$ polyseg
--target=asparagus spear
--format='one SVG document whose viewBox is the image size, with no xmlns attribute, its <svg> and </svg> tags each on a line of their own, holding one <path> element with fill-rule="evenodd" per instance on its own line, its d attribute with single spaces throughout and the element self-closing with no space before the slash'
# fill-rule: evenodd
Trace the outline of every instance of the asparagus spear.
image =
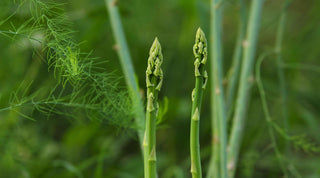
<svg viewBox="0 0 320 178">
<path fill-rule="evenodd" d="M 163 58 L 161 50 L 161 46 L 157 38 L 156 38 L 153 43 L 149 53 L 148 66 L 146 72 L 147 97 L 146 121 L 145 134 L 143 146 L 144 146 L 144 162 L 145 178 L 156 178 L 156 120 L 158 108 L 158 104 L 157 101 L 158 97 L 158 93 L 160 90 L 162 85 L 163 75 L 161 68 L 161 63 L 162 65 Z"/>
<path fill-rule="evenodd" d="M 206 86 L 208 75 L 204 68 L 207 60 L 207 42 L 203 32 L 200 28 L 197 30 L 195 44 L 193 50 L 195 57 L 195 63 L 194 61 L 195 69 L 195 76 L 196 78 L 195 87 L 192 93 L 192 107 L 191 118 L 190 139 L 190 143 L 191 165 L 191 172 L 193 178 L 202 178 L 201 163 L 200 154 L 199 133 L 199 129 L 200 115 L 203 92 Z"/>
</svg>

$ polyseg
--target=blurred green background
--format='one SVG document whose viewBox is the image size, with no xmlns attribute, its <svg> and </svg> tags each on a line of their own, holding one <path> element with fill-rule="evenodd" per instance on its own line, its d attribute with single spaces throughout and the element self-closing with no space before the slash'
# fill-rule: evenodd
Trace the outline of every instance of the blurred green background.
<svg viewBox="0 0 320 178">
<path fill-rule="evenodd" d="M 48 116 L 30 107 L 20 108 L 22 113 L 36 119 L 35 121 L 27 119 L 13 110 L 0 110 L 0 177 L 7 178 L 30 177 L 109 177 L 129 178 L 143 177 L 143 165 L 137 137 L 133 128 L 115 126 L 106 122 L 92 121 L 81 115 L 75 120 L 63 115 L 55 114 Z M 163 68 L 164 82 L 159 98 L 169 97 L 169 109 L 165 116 L 166 121 L 157 130 L 157 151 L 159 177 L 191 177 L 189 162 L 189 130 L 191 106 L 191 92 L 194 86 L 192 45 L 193 46 L 196 29 L 201 26 L 209 39 L 210 2 L 206 0 L 165 0 L 159 1 L 137 0 L 119 0 L 118 3 L 124 28 L 137 76 L 141 89 L 141 93 L 145 94 L 145 72 L 147 64 L 148 52 L 153 40 L 157 35 L 162 46 L 164 58 Z M 289 127 L 288 135 L 301 137 L 307 142 L 317 146 L 320 142 L 320 93 L 320 71 L 319 67 L 320 51 L 320 0 L 294 0 L 288 10 L 287 21 L 284 35 L 283 50 L 284 70 L 287 84 Z M 26 83 L 33 82 L 26 96 L 41 88 L 50 88 L 57 82 L 52 70 L 48 70 L 48 64 L 34 53 L 36 47 L 22 37 L 18 37 L 13 40 L 0 33 L 0 108 L 10 107 L 10 95 L 20 87 L 26 88 Z M 82 52 L 92 52 L 92 56 L 108 62 L 101 65 L 106 71 L 122 75 L 121 67 L 114 46 L 114 42 L 107 10 L 104 0 L 70 0 L 53 2 L 64 3 L 66 15 L 74 32 L 72 36 L 79 46 Z M 271 144 L 258 90 L 255 84 L 252 89 L 252 93 L 236 177 L 284 177 Z M 289 140 L 289 150 L 285 155 L 287 168 L 291 177 L 316 178 L 320 177 L 320 154 L 316 151 L 305 151 Z M 277 26 L 284 0 L 266 0 L 263 11 L 256 58 L 261 54 L 274 49 Z M 230 66 L 236 40 L 238 25 L 239 6 L 236 0 L 227 0 L 224 4 L 223 35 L 223 58 L 225 77 Z M 272 118 L 282 127 L 281 105 L 275 57 L 270 55 L 262 64 L 262 77 Z M 210 111 L 210 91 L 209 87 L 205 94 L 201 122 L 201 148 L 202 166 L 205 173 L 209 165 L 211 136 Z M 0 25 L 0 31 L 12 28 L 11 23 L 20 24 L 31 16 L 30 11 L 20 11 L 7 22 Z M 1 0 L 0 5 L 1 9 L 0 16 L 1 21 L 13 13 L 17 6 L 8 0 Z M 277 141 L 282 152 L 284 149 L 285 139 L 277 134 Z M 119 85 L 125 87 L 124 79 L 122 78 Z M 245 2 L 249 10 L 250 0 Z M 44 59 L 46 55 L 43 50 L 41 55 Z"/>
</svg>

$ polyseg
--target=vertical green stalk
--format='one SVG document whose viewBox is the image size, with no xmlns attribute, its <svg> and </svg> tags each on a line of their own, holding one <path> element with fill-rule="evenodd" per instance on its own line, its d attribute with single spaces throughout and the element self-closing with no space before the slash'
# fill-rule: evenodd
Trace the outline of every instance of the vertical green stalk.
<svg viewBox="0 0 320 178">
<path fill-rule="evenodd" d="M 147 97 L 146 121 L 145 134 L 143 145 L 144 147 L 144 164 L 145 178 L 156 178 L 156 119 L 159 105 L 157 101 L 158 97 L 158 93 L 160 90 L 162 85 L 163 75 L 161 68 L 161 63 L 162 65 L 163 58 L 161 50 L 161 46 L 157 38 L 156 38 L 153 43 L 149 53 L 148 64 L 146 72 Z"/>
<path fill-rule="evenodd" d="M 226 109 L 228 113 L 228 120 L 232 112 L 231 110 L 235 95 L 235 91 L 236 91 L 239 78 L 239 75 L 241 66 L 242 46 L 245 37 L 246 27 L 246 10 L 244 0 L 239 0 L 240 9 L 239 22 L 239 28 L 238 32 L 236 45 L 233 56 L 231 69 L 228 73 L 228 85 L 226 91 Z"/>
<path fill-rule="evenodd" d="M 277 73 L 279 81 L 280 89 L 279 89 L 281 97 L 282 115 L 283 119 L 284 127 L 287 132 L 288 129 L 288 122 L 287 105 L 287 101 L 286 82 L 285 75 L 283 70 L 281 66 L 283 65 L 282 54 L 282 47 L 283 35 L 285 28 L 287 9 L 288 7 L 293 0 L 286 0 L 280 17 L 277 31 L 275 47 L 276 59 L 277 69 Z M 288 150 L 288 142 L 289 141 L 285 140 L 286 146 L 286 153 Z"/>
<path fill-rule="evenodd" d="M 202 99 L 204 90 L 206 86 L 207 82 L 208 75 L 204 68 L 207 60 L 207 42 L 204 33 L 199 27 L 196 34 L 195 43 L 193 47 L 193 52 L 195 56 L 195 63 L 194 61 L 195 69 L 195 76 L 196 78 L 195 87 L 192 93 L 192 109 L 191 116 L 190 139 L 190 145 L 191 167 L 192 178 L 202 178 L 201 161 L 200 154 L 199 131 L 200 116 Z"/>
<path fill-rule="evenodd" d="M 248 99 L 249 95 L 249 91 L 252 81 L 252 73 L 254 62 L 254 58 L 256 49 L 258 34 L 260 23 L 263 4 L 263 0 L 253 0 L 252 3 L 249 19 L 247 31 L 247 35 L 246 39 L 244 43 L 244 54 L 242 64 L 238 91 L 237 95 L 235 113 L 234 112 L 232 131 L 231 129 L 231 134 L 228 147 L 228 174 L 229 178 L 234 177 L 235 172 L 238 158 L 239 150 L 242 138 L 243 130 L 245 123 L 245 117 Z"/>
<path fill-rule="evenodd" d="M 144 111 L 138 84 L 135 78 L 135 73 L 130 54 L 127 44 L 122 25 L 120 17 L 117 6 L 117 0 L 105 0 L 108 10 L 112 29 L 113 33 L 117 46 L 117 51 L 125 78 L 128 89 L 130 91 L 131 99 L 133 103 L 135 109 L 137 110 L 135 114 L 135 121 L 138 128 L 138 134 L 140 145 L 142 145 L 143 138 L 143 134 L 145 119 Z"/>
<path fill-rule="evenodd" d="M 261 69 L 261 65 L 266 56 L 270 54 L 266 53 L 265 53 L 258 58 L 256 65 L 256 78 L 257 84 L 259 91 L 261 99 L 263 112 L 264 112 L 265 118 L 267 122 L 267 126 L 273 148 L 274 148 L 275 154 L 279 162 L 280 167 L 284 174 L 284 177 L 288 177 L 288 172 L 284 163 L 282 154 L 281 153 L 278 147 L 275 135 L 273 129 L 273 123 L 268 107 L 266 99 L 266 95 L 261 78 L 261 74 L 260 69 Z"/>
<path fill-rule="evenodd" d="M 223 76 L 222 63 L 222 13 L 223 9 L 222 6 L 223 0 L 212 0 L 211 3 L 211 39 L 210 37 L 212 58 L 211 67 L 211 76 L 212 92 L 211 96 L 212 108 L 212 120 L 213 136 L 212 140 L 213 144 L 212 149 L 212 154 L 211 161 L 208 174 L 208 177 L 212 177 L 227 178 L 227 163 L 226 146 L 227 142 L 226 125 L 226 119 L 224 97 L 224 93 L 222 83 Z"/>
</svg>

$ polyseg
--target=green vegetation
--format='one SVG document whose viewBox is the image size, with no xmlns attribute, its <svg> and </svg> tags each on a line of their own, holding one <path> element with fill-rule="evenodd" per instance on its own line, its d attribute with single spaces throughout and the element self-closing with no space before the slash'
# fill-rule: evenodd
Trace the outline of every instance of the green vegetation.
<svg viewBox="0 0 320 178">
<path fill-rule="evenodd" d="M 157 38 L 156 38 L 153 43 L 149 52 L 148 65 L 146 72 L 147 99 L 146 110 L 146 117 L 145 136 L 143 144 L 144 148 L 144 155 L 145 177 L 156 178 L 156 128 L 157 120 L 156 122 L 157 117 L 159 104 L 158 103 L 158 93 L 161 88 L 163 80 L 163 73 L 161 67 L 162 61 L 163 63 L 163 58 L 161 50 L 161 46 Z"/>
<path fill-rule="evenodd" d="M 116 4 L 117 0 L 106 0 L 106 2 L 108 9 L 111 25 L 116 41 L 116 50 L 118 54 L 121 64 L 122 70 L 124 74 L 126 81 L 127 87 L 131 94 L 131 98 L 134 103 L 136 109 L 135 116 L 136 123 L 138 127 L 138 133 L 140 144 L 141 145 L 142 145 L 144 125 L 145 120 L 143 119 L 145 118 L 143 106 L 140 98 L 139 89 L 137 82 L 135 78 L 135 73 L 130 53 L 128 48 L 121 21 L 119 15 L 118 9 Z"/>
<path fill-rule="evenodd" d="M 249 0 L 146 1 L 96 0 L 1 0 L 0 8 L 0 177 L 12 178 L 21 177 L 92 177 L 96 178 L 109 177 L 134 178 L 139 177 L 153 178 L 160 177 L 168 178 L 201 177 L 213 178 L 270 177 L 319 177 L 320 154 L 319 119 L 319 56 L 320 27 L 319 23 L 320 1 L 285 0 L 279 1 Z M 156 35 L 161 39 L 161 45 L 156 37 L 150 49 L 150 43 Z"/>
<path fill-rule="evenodd" d="M 208 177 L 217 177 L 226 178 L 227 174 L 226 173 L 227 164 L 226 163 L 227 156 L 226 151 L 227 138 L 226 121 L 227 123 L 226 115 L 224 97 L 224 90 L 222 85 L 223 75 L 223 69 L 222 64 L 223 60 L 222 49 L 222 14 L 223 8 L 222 4 L 225 1 L 219 0 L 211 0 L 211 18 L 210 22 L 211 28 L 211 51 L 211 82 L 212 86 L 211 93 L 212 130 L 212 146 L 211 161 L 208 174 Z"/>
<path fill-rule="evenodd" d="M 202 176 L 201 164 L 199 136 L 200 116 L 202 100 L 204 89 L 206 88 L 208 77 L 208 75 L 204 68 L 207 61 L 207 41 L 205 35 L 200 28 L 197 30 L 195 42 L 193 49 L 193 51 L 195 58 L 195 63 L 194 61 L 195 69 L 195 75 L 196 79 L 194 91 L 193 89 L 192 94 L 192 106 L 191 115 L 190 138 L 190 148 L 191 168 L 192 178 L 201 178 Z"/>
<path fill-rule="evenodd" d="M 239 151 L 245 124 L 246 110 L 250 91 L 249 90 L 253 81 L 249 79 L 252 74 L 252 70 L 254 67 L 254 58 L 257 44 L 257 40 L 259 31 L 260 21 L 263 4 L 263 0 L 252 1 L 251 12 L 250 10 L 247 32 L 247 36 L 244 42 L 244 47 L 243 58 L 241 66 L 239 85 L 237 97 L 235 105 L 235 112 L 233 118 L 233 124 L 231 132 L 228 154 L 228 164 L 229 170 L 228 177 L 234 177 L 235 167 L 237 163 Z"/>
</svg>

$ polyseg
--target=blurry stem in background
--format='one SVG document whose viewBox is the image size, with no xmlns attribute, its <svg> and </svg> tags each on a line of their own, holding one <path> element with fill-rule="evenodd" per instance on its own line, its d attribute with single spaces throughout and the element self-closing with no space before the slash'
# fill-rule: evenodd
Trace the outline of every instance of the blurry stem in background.
<svg viewBox="0 0 320 178">
<path fill-rule="evenodd" d="M 229 120 L 232 115 L 232 110 L 234 101 L 235 93 L 239 79 L 239 75 L 241 66 L 242 48 L 242 45 L 245 37 L 246 27 L 246 9 L 245 5 L 244 0 L 239 0 L 240 9 L 239 22 L 239 26 L 236 45 L 234 52 L 232 61 L 232 65 L 228 73 L 227 79 L 226 98 L 226 110 L 228 115 L 227 120 Z"/>
<path fill-rule="evenodd" d="M 140 145 L 142 145 L 144 134 L 143 135 L 145 121 L 145 117 L 143 105 L 141 100 L 141 96 L 139 92 L 139 87 L 137 82 L 135 78 L 135 73 L 130 54 L 127 44 L 125 36 L 117 6 L 117 0 L 105 0 L 108 10 L 112 29 L 113 33 L 116 43 L 117 47 L 117 51 L 125 78 L 128 89 L 130 93 L 132 102 L 135 109 L 135 121 L 138 128 L 138 134 Z"/>
<path fill-rule="evenodd" d="M 286 81 L 284 71 L 281 66 L 283 65 L 282 54 L 283 33 L 284 33 L 286 20 L 287 10 L 289 6 L 292 2 L 294 0 L 286 0 L 278 23 L 277 35 L 276 38 L 275 49 L 277 68 L 277 73 L 279 81 L 280 86 L 279 91 L 281 98 L 282 117 L 285 130 L 287 132 L 289 128 L 288 123 L 287 104 L 287 103 Z M 288 142 L 289 141 L 285 140 L 286 153 L 287 152 L 289 151 L 289 147 Z"/>
<path fill-rule="evenodd" d="M 282 170 L 284 174 L 284 178 L 288 176 L 287 170 L 284 165 L 283 162 L 283 157 L 277 145 L 275 134 L 273 129 L 272 122 L 273 122 L 267 105 L 266 96 L 262 81 L 261 80 L 261 75 L 260 73 L 261 65 L 266 56 L 267 56 L 273 53 L 263 53 L 259 58 L 256 64 L 256 75 L 255 73 L 257 84 L 259 91 L 261 99 L 262 105 L 263 110 L 267 124 L 268 131 L 270 136 L 272 145 L 274 149 L 275 153 L 280 165 L 280 167 Z"/>
<path fill-rule="evenodd" d="M 208 75 L 205 70 L 205 66 L 207 59 L 207 41 L 203 32 L 199 27 L 196 34 L 195 45 L 194 43 L 193 52 L 195 56 L 195 63 L 194 61 L 195 69 L 195 75 L 196 79 L 194 91 L 193 89 L 192 94 L 192 107 L 191 116 L 190 139 L 190 145 L 191 167 L 192 178 L 202 178 L 201 161 L 200 152 L 199 133 L 200 117 L 202 100 L 204 91 L 206 87 Z"/>
<path fill-rule="evenodd" d="M 244 42 L 244 51 L 242 63 L 240 76 L 239 85 L 235 107 L 235 112 L 233 118 L 233 122 L 228 148 L 228 178 L 233 178 L 234 177 L 237 166 L 238 159 L 240 147 L 242 140 L 243 131 L 245 124 L 246 110 L 250 91 L 250 87 L 253 81 L 252 72 L 254 65 L 254 61 L 259 29 L 260 23 L 263 4 L 263 0 L 253 0 L 252 2 L 248 24 L 246 40 Z"/>
<path fill-rule="evenodd" d="M 210 38 L 211 46 L 210 50 L 211 54 L 211 98 L 212 124 L 212 128 L 213 132 L 212 137 L 212 153 L 210 166 L 209 168 L 208 177 L 212 177 L 227 178 L 227 166 L 226 143 L 227 145 L 226 119 L 224 97 L 224 93 L 222 83 L 223 78 L 222 63 L 222 13 L 223 9 L 222 5 L 223 1 L 221 0 L 211 0 L 211 26 L 210 30 L 211 34 Z"/>
<path fill-rule="evenodd" d="M 161 50 L 161 46 L 157 38 L 156 38 L 153 43 L 149 53 L 148 66 L 146 72 L 147 99 L 146 119 L 146 123 L 144 140 L 143 144 L 144 150 L 144 164 L 145 178 L 156 178 L 156 120 L 159 106 L 158 101 L 158 93 L 161 88 L 163 78 L 163 74 L 161 69 L 161 65 L 163 60 L 163 58 Z"/>
</svg>

